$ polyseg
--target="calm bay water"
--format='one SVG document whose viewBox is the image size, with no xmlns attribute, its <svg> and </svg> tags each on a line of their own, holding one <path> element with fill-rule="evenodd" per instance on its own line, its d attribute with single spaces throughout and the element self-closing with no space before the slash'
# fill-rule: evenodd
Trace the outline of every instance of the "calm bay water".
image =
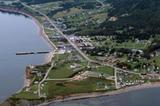
<svg viewBox="0 0 160 106">
<path fill-rule="evenodd" d="M 26 65 L 32 64 L 36 65 L 37 64 L 42 64 L 44 63 L 47 56 L 48 55 L 36 55 L 20 56 L 16 56 L 16 52 L 20 52 L 41 51 L 51 51 L 51 49 L 48 44 L 39 33 L 39 28 L 33 20 L 24 16 L 20 15 L 11 14 L 5 13 L 1 13 L 0 11 L 0 101 L 4 100 L 5 99 L 9 96 L 14 93 L 22 87 L 23 87 L 25 70 Z"/>
<path fill-rule="evenodd" d="M 133 91 L 121 94 L 112 96 L 108 96 L 93 98 L 88 99 L 76 100 L 65 102 L 54 103 L 48 106 L 160 106 L 160 88 L 148 88 L 150 89 L 145 89 L 141 90 Z"/>
</svg>

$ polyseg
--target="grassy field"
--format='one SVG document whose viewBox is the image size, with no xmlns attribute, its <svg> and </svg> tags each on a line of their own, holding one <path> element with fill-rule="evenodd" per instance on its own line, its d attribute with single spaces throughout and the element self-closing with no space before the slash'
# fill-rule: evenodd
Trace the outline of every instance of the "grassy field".
<svg viewBox="0 0 160 106">
<path fill-rule="evenodd" d="M 103 79 L 92 78 L 88 78 L 88 79 L 80 81 L 65 82 L 59 81 L 48 81 L 45 85 L 44 91 L 46 91 L 47 97 L 52 98 L 54 98 L 56 96 L 65 96 L 70 94 L 81 93 L 87 93 L 96 91 L 113 90 L 114 88 L 114 82 Z M 107 88 L 104 87 L 107 86 Z"/>
<path fill-rule="evenodd" d="M 32 5 L 32 7 L 36 9 L 41 11 L 46 14 L 51 10 L 53 10 L 60 7 L 61 1 L 56 1 L 58 2 L 52 2 L 40 4 Z"/>
<path fill-rule="evenodd" d="M 38 95 L 33 92 L 37 92 L 37 85 L 36 84 L 32 86 L 31 87 L 29 91 L 27 91 L 24 89 L 20 92 L 16 94 L 15 94 L 10 98 L 15 99 L 23 99 L 30 100 L 39 99 Z"/>
<path fill-rule="evenodd" d="M 85 67 L 86 66 L 86 62 L 77 61 L 79 62 L 74 61 L 69 59 L 73 57 L 70 57 L 75 54 L 73 52 L 72 55 L 67 53 L 64 54 L 58 55 L 58 60 L 56 62 L 55 66 L 50 72 L 48 78 L 54 79 L 59 78 L 66 78 L 70 77 L 75 73 L 77 73 L 77 69 L 75 72 L 74 68 L 71 68 L 71 64 L 72 65 L 76 63 L 80 66 L 79 68 Z"/>
<path fill-rule="evenodd" d="M 39 99 L 38 95 L 36 95 L 31 92 L 26 92 L 22 91 L 21 93 L 16 94 L 12 97 L 10 98 L 15 99 L 21 99 L 32 100 Z"/>
<path fill-rule="evenodd" d="M 70 64 L 66 63 L 62 64 L 62 65 L 52 69 L 49 74 L 48 78 L 54 79 L 57 78 L 67 78 L 71 75 L 75 73 L 74 72 L 71 68 L 70 70 Z"/>
<path fill-rule="evenodd" d="M 95 71 L 99 73 L 107 74 L 108 75 L 113 76 L 114 74 L 114 69 L 110 67 L 106 66 L 101 66 L 96 68 L 98 69 L 93 71 Z"/>
<path fill-rule="evenodd" d="M 69 16 L 83 12 L 82 11 L 82 9 L 76 8 L 71 8 L 68 10 L 59 12 L 53 16 L 55 17 L 53 18 L 62 18 L 68 16 Z"/>
</svg>

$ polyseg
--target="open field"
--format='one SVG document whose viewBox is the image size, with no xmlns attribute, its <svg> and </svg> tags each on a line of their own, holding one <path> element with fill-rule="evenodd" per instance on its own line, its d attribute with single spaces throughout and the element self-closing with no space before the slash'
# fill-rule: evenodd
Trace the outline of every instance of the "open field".
<svg viewBox="0 0 160 106">
<path fill-rule="evenodd" d="M 39 99 L 39 98 L 37 94 L 37 88 L 38 84 L 37 86 L 36 84 L 32 86 L 29 90 L 30 91 L 26 91 L 26 88 L 25 88 L 20 92 L 15 94 L 10 98 L 15 99 L 21 99 L 32 100 L 36 99 L 34 100 Z"/>
<path fill-rule="evenodd" d="M 51 81 L 45 82 L 46 84 L 45 83 L 44 94 L 46 91 L 47 97 L 52 98 L 54 98 L 56 96 L 66 96 L 71 94 L 80 93 L 87 93 L 91 92 L 104 91 L 113 90 L 114 88 L 114 82 L 108 80 L 102 79 L 92 78 L 88 78 L 88 79 L 80 81 L 64 82 L 66 81 Z M 55 92 L 52 92 L 53 91 Z"/>
<path fill-rule="evenodd" d="M 104 74 L 111 76 L 114 76 L 114 69 L 110 67 L 106 66 L 99 66 L 101 67 L 97 67 L 95 71 L 94 69 L 93 71 Z"/>
</svg>

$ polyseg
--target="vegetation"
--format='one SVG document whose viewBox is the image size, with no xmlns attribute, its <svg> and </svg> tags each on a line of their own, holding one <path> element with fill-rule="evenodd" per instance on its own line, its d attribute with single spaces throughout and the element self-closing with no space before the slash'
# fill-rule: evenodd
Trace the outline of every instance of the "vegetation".
<svg viewBox="0 0 160 106">
<path fill-rule="evenodd" d="M 81 61 L 78 62 L 71 59 L 71 58 L 75 58 L 71 56 L 73 55 L 72 53 L 72 55 L 68 53 L 63 54 L 59 55 L 58 54 L 58 59 L 55 63 L 55 65 L 51 71 L 50 72 L 48 78 L 52 79 L 63 78 L 69 78 L 71 77 L 76 73 L 83 70 L 84 69 L 86 65 L 85 62 L 81 62 Z M 70 67 L 73 65 L 75 65 L 75 67 L 79 66 L 77 67 L 79 68 L 74 68 Z"/>
<path fill-rule="evenodd" d="M 40 99 L 37 94 L 37 88 L 38 84 L 37 86 L 36 84 L 32 86 L 29 91 L 26 91 L 26 88 L 25 88 L 20 92 L 16 94 L 15 94 L 10 98 L 15 99 L 21 99 L 32 100 L 36 100 Z"/>
<path fill-rule="evenodd" d="M 111 4 L 112 6 L 112 7 L 108 13 L 108 17 L 105 22 L 103 22 L 97 29 L 92 32 L 88 33 L 91 35 L 113 35 L 118 39 L 124 41 L 125 41 L 128 39 L 136 38 L 143 39 L 150 39 L 148 38 L 153 37 L 157 34 L 160 34 L 160 26 L 159 21 L 160 23 L 159 15 L 160 5 L 160 1 L 154 0 L 107 0 L 104 2 Z M 111 18 L 115 18 L 115 20 L 111 22 Z"/>
<path fill-rule="evenodd" d="M 56 97 L 57 96 L 66 96 L 71 94 L 80 93 L 87 93 L 101 91 L 113 90 L 114 88 L 114 82 L 108 80 L 102 79 L 92 78 L 88 78 L 88 79 L 80 81 L 73 81 L 69 82 L 59 81 L 50 81 L 46 82 L 46 86 L 44 87 L 47 87 L 43 89 L 45 89 L 44 92 L 47 92 L 47 97 L 52 98 Z M 52 92 L 53 91 L 55 92 Z"/>
<path fill-rule="evenodd" d="M 25 99 L 29 100 L 36 99 L 40 99 L 37 95 L 37 90 L 40 90 L 41 94 L 40 97 L 44 97 L 48 99 L 52 99 L 58 97 L 62 98 L 72 94 L 85 93 L 114 90 L 115 88 L 114 77 L 118 82 L 118 86 L 122 87 L 144 83 L 141 74 L 144 74 L 144 78 L 153 80 L 157 80 L 158 76 L 147 76 L 146 73 L 152 75 L 158 75 L 160 72 L 160 53 L 158 50 L 160 47 L 160 25 L 159 18 L 160 2 L 156 0 L 100 0 L 104 2 L 104 6 L 99 2 L 95 0 L 33 0 L 21 0 L 33 8 L 40 11 L 48 16 L 59 29 L 67 35 L 71 35 L 78 39 L 71 41 L 81 48 L 83 52 L 84 52 L 91 57 L 96 61 L 98 61 L 97 64 L 87 62 L 76 52 L 73 49 L 66 39 L 59 35 L 61 35 L 43 16 L 29 8 L 24 7 L 18 2 L 12 3 L 11 7 L 16 7 L 21 10 L 31 14 L 37 19 L 38 19 L 43 26 L 46 33 L 49 37 L 52 42 L 58 47 L 58 52 L 52 60 L 54 65 L 48 75 L 46 72 L 51 66 L 51 63 L 40 66 L 36 66 L 32 71 L 30 80 L 32 82 L 30 86 L 22 90 L 22 92 L 13 95 L 12 99 Z M 114 75 L 115 67 L 121 68 L 123 70 L 117 70 L 116 78 Z M 105 65 L 100 65 L 101 61 L 105 64 L 111 64 L 112 68 Z M 46 79 L 42 80 L 46 74 L 48 76 Z M 68 79 L 71 78 L 74 77 L 72 81 Z M 68 52 L 63 54 L 64 50 Z M 106 80 L 107 78 L 114 81 Z M 96 75 L 89 75 L 90 73 Z M 38 87 L 37 84 L 41 84 Z"/>
<path fill-rule="evenodd" d="M 98 66 L 96 70 L 93 70 L 99 73 L 106 74 L 112 76 L 114 76 L 114 69 L 110 67 L 106 66 L 100 66 L 99 68 Z"/>
<path fill-rule="evenodd" d="M 70 70 L 70 64 L 65 63 L 63 64 L 62 64 L 59 66 L 53 68 L 50 73 L 48 77 L 52 79 L 61 78 L 67 78 L 71 76 L 71 75 L 75 73 L 71 68 Z"/>
</svg>

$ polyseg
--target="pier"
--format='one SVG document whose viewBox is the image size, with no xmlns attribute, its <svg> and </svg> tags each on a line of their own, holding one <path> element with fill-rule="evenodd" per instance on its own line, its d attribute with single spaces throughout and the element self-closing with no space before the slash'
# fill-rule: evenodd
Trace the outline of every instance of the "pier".
<svg viewBox="0 0 160 106">
<path fill-rule="evenodd" d="M 40 51 L 36 52 L 17 52 L 16 55 L 30 55 L 43 54 L 47 54 L 51 52 L 48 51 Z"/>
</svg>

